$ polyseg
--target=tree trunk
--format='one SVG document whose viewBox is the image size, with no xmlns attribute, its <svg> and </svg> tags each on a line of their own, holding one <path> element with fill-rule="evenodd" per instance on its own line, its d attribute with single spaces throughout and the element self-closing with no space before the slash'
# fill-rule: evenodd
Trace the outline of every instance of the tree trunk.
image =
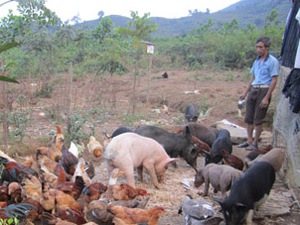
<svg viewBox="0 0 300 225">
<path fill-rule="evenodd" d="M 72 133 L 71 132 L 71 122 L 70 118 L 72 110 L 72 90 L 73 72 L 73 65 L 74 64 L 70 63 L 69 70 L 68 76 L 69 75 L 67 83 L 68 90 L 67 97 L 66 111 L 67 117 L 67 126 L 68 134 Z"/>
<path fill-rule="evenodd" d="M 3 148 L 5 153 L 7 154 L 8 152 L 8 137 L 9 131 L 7 115 L 7 110 L 8 106 L 7 101 L 7 95 L 6 91 L 7 87 L 5 86 L 7 86 L 6 82 L 0 82 L 1 84 L 2 94 L 3 92 L 2 99 L 3 105 L 1 106 L 3 113 Z"/>
</svg>

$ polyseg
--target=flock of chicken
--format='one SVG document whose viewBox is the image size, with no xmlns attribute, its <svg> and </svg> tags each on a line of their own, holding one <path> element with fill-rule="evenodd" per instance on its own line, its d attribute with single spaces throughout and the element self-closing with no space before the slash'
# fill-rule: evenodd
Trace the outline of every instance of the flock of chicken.
<svg viewBox="0 0 300 225">
<path fill-rule="evenodd" d="M 156 206 L 146 210 L 146 207 L 149 197 L 146 190 L 139 188 L 133 188 L 125 183 L 118 184 L 117 180 L 122 171 L 116 168 L 112 172 L 107 184 L 99 182 L 92 182 L 92 179 L 95 175 L 95 171 L 92 163 L 85 161 L 71 146 L 68 150 L 64 144 L 64 139 L 61 127 L 57 126 L 57 130 L 48 147 L 40 147 L 35 150 L 35 154 L 25 161 L 21 163 L 5 157 L 0 156 L 0 218 L 3 222 L 12 218 L 16 218 L 20 224 L 42 224 L 46 225 L 57 224 L 113 224 L 117 225 L 138 224 L 142 224 L 157 225 L 160 216 L 165 212 L 164 208 Z M 101 157 L 102 151 L 102 145 L 92 136 L 86 149 L 96 157 Z"/>
</svg>

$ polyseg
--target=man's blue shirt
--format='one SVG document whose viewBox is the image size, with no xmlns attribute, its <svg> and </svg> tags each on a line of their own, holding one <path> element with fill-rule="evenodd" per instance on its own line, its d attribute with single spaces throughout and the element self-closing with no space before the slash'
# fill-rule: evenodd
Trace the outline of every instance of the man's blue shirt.
<svg viewBox="0 0 300 225">
<path fill-rule="evenodd" d="M 273 75 L 274 76 L 278 76 L 279 74 L 279 63 L 277 59 L 273 56 L 269 54 L 268 55 L 265 60 L 261 63 L 260 61 L 260 57 L 257 58 L 253 63 L 250 73 L 254 75 L 255 77 L 254 82 L 253 80 L 252 85 L 270 85 L 272 80 Z"/>
</svg>

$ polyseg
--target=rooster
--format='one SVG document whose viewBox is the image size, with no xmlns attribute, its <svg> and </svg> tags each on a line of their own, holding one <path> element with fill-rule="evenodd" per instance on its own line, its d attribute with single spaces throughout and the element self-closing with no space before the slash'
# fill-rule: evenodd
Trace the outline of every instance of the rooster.
<svg viewBox="0 0 300 225">
<path fill-rule="evenodd" d="M 4 181 L 11 182 L 16 182 L 21 183 L 23 179 L 29 176 L 29 175 L 33 175 L 37 177 L 38 177 L 38 173 L 34 170 L 30 168 L 28 168 L 17 162 L 13 161 L 9 161 L 7 158 L 0 156 L 0 166 L 2 165 L 4 168 L 3 172 L 0 175 L 0 185 L 2 185 Z"/>
<path fill-rule="evenodd" d="M 4 220 L 12 218 L 16 218 L 20 221 L 24 220 L 27 216 L 27 214 L 30 210 L 34 210 L 35 208 L 34 206 L 28 203 L 19 203 L 17 204 L 11 204 L 5 207 L 0 209 L 0 219 Z"/>
<path fill-rule="evenodd" d="M 165 209 L 162 207 L 156 206 L 152 208 L 147 210 L 138 208 L 129 208 L 117 205 L 109 205 L 107 209 L 107 210 L 121 220 L 126 224 L 149 223 L 147 224 L 149 225 L 157 225 L 159 219 L 161 215 L 165 214 Z"/>
<path fill-rule="evenodd" d="M 101 157 L 103 151 L 103 147 L 100 143 L 99 140 L 98 142 L 94 136 L 90 136 L 89 143 L 87 145 L 88 151 L 92 154 L 97 158 Z"/>
<path fill-rule="evenodd" d="M 232 154 L 231 154 L 226 150 L 222 149 L 221 152 L 221 153 L 223 157 L 223 159 L 227 165 L 229 165 L 237 169 L 242 171 L 244 168 L 244 164 L 243 160 L 236 156 Z"/>
<path fill-rule="evenodd" d="M 73 175 L 74 175 L 75 170 L 78 162 L 78 157 L 72 153 L 73 152 L 69 151 L 70 150 L 63 147 L 62 152 L 62 156 L 60 160 L 60 162 L 63 167 L 68 174 Z"/>
<path fill-rule="evenodd" d="M 62 156 L 62 152 L 64 144 L 64 135 L 63 135 L 61 126 L 57 125 L 56 128 L 56 133 L 52 138 L 48 147 L 47 152 L 48 157 L 54 161 L 58 162 L 61 158 Z"/>
</svg>

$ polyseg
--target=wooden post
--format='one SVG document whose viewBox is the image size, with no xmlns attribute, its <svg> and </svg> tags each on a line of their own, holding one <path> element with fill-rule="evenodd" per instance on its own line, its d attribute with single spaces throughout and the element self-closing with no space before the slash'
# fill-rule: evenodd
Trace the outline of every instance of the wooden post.
<svg viewBox="0 0 300 225">
<path fill-rule="evenodd" d="M 150 83 L 152 64 L 152 54 L 149 54 L 149 58 L 148 73 L 148 83 L 147 98 L 147 105 L 149 101 L 150 89 Z"/>
</svg>

